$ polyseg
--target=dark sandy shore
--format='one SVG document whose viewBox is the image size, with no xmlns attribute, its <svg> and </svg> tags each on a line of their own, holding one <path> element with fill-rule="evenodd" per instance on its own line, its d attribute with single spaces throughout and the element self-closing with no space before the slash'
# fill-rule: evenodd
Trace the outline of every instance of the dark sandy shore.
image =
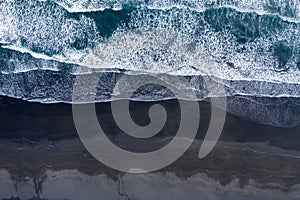
<svg viewBox="0 0 300 200">
<path fill-rule="evenodd" d="M 77 138 L 78 136 L 74 123 L 72 113 L 72 105 L 62 103 L 52 104 L 45 104 L 29 102 L 6 97 L 0 97 L 0 139 L 25 139 L 35 141 L 47 139 L 53 141 L 72 138 Z M 300 140 L 298 140 L 300 129 L 300 125 L 287 128 L 281 127 L 277 127 L 255 123 L 236 116 L 227 112 L 225 124 L 220 140 L 228 142 L 267 142 L 272 146 L 279 147 L 291 150 L 300 150 Z M 153 105 L 158 103 L 164 106 L 167 111 L 168 117 L 165 127 L 157 135 L 157 137 L 164 136 L 172 136 L 176 134 L 180 121 L 180 109 L 177 100 L 169 100 L 158 102 L 136 102 L 134 101 L 130 103 L 130 113 L 134 121 L 141 126 L 146 125 L 151 121 L 148 115 L 149 108 Z M 110 103 L 98 103 L 95 105 L 99 123 L 107 135 L 112 138 L 117 135 L 126 137 L 117 126 L 112 115 Z M 201 116 L 197 138 L 201 140 L 205 135 L 210 121 L 211 113 L 211 108 L 210 103 L 203 101 L 199 103 Z M 263 114 L 261 110 L 256 110 L 256 115 Z M 280 98 L 271 100 L 276 103 L 279 102 Z M 250 111 L 245 104 L 245 110 Z M 290 106 L 288 101 L 285 107 Z M 270 108 L 276 107 L 271 104 Z M 284 114 L 282 112 L 277 115 Z"/>
<path fill-rule="evenodd" d="M 166 194 L 176 199 L 187 196 L 191 199 L 199 199 L 199 194 L 205 199 L 298 199 L 300 194 L 300 143 L 298 139 L 300 131 L 300 126 L 289 128 L 280 128 L 254 123 L 237 117 L 228 113 L 220 141 L 210 154 L 204 159 L 198 159 L 198 152 L 207 129 L 210 117 L 210 104 L 206 102 L 199 102 L 201 109 L 201 120 L 197 138 L 189 150 L 178 161 L 163 169 L 153 173 L 137 175 L 122 173 L 106 167 L 91 156 L 83 146 L 77 134 L 72 117 L 71 105 L 63 104 L 45 104 L 33 103 L 2 97 L 0 107 L 0 198 L 39 199 L 79 199 L 83 198 L 88 199 L 99 199 L 99 194 L 105 199 L 164 199 Z M 96 104 L 96 108 L 101 125 L 113 142 L 131 151 L 148 151 L 159 148 L 168 143 L 178 127 L 180 113 L 177 100 L 157 102 L 163 104 L 170 116 L 163 130 L 155 137 L 149 141 L 135 140 L 125 135 L 115 124 L 112 117 L 109 103 Z M 139 125 L 146 125 L 149 121 L 147 116 L 148 108 L 154 103 L 131 102 L 131 116 Z"/>
</svg>

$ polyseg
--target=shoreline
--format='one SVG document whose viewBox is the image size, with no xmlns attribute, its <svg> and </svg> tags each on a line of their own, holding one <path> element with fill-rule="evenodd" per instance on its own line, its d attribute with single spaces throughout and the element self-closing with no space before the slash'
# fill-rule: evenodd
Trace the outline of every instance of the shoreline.
<svg viewBox="0 0 300 200">
<path fill-rule="evenodd" d="M 1 97 L 0 104 L 0 190 L 11 191 L 15 197 L 28 199 L 67 198 L 76 199 L 81 195 L 75 193 L 82 190 L 74 188 L 85 188 L 89 191 L 93 191 L 97 188 L 106 188 L 106 183 L 111 185 L 109 194 L 102 191 L 103 195 L 114 195 L 115 199 L 126 199 L 126 196 L 139 198 L 140 193 L 133 188 L 139 188 L 143 182 L 143 190 L 159 196 L 158 189 L 165 187 L 166 191 L 171 192 L 175 190 L 184 196 L 195 194 L 195 198 L 200 193 L 210 194 L 216 199 L 282 199 L 287 196 L 291 199 L 299 198 L 300 176 L 300 141 L 297 140 L 300 126 L 289 128 L 283 128 L 255 123 L 228 113 L 220 140 L 209 155 L 203 159 L 198 159 L 198 153 L 209 124 L 211 107 L 209 102 L 199 102 L 201 117 L 198 133 L 192 145 L 182 157 L 167 167 L 158 171 L 146 174 L 137 175 L 119 172 L 103 165 L 89 154 L 78 137 L 72 116 L 72 109 L 70 104 L 42 104 Z M 96 104 L 97 115 L 100 123 L 110 140 L 126 150 L 141 152 L 158 149 L 167 144 L 175 134 L 180 120 L 180 109 L 177 101 L 173 100 L 158 102 L 130 102 L 130 108 L 132 119 L 141 126 L 149 123 L 148 111 L 150 106 L 155 103 L 159 103 L 165 107 L 169 116 L 164 128 L 152 139 L 147 141 L 126 137 L 113 121 L 109 102 Z M 74 184 L 73 188 L 68 188 L 71 192 L 60 190 L 69 184 Z M 184 189 L 179 191 L 179 185 L 188 186 Z M 59 183 L 65 186 L 60 188 Z M 92 193 L 98 195 L 102 192 Z M 111 153 L 108 148 L 107 153 Z"/>
<path fill-rule="evenodd" d="M 300 184 L 300 171 L 298 167 L 300 163 L 300 158 L 294 158 L 279 154 L 290 152 L 277 148 L 271 147 L 264 143 L 236 143 L 222 142 L 216 145 L 213 151 L 204 159 L 198 159 L 197 154 L 202 141 L 196 141 L 186 153 L 174 163 L 163 169 L 155 172 L 144 174 L 134 174 L 119 172 L 106 167 L 89 155 L 78 139 L 70 139 L 54 142 L 46 141 L 33 143 L 25 142 L 21 143 L 0 140 L 0 158 L 1 162 L 0 173 L 0 180 L 1 192 L 6 187 L 15 188 L 15 195 L 22 199 L 32 194 L 30 198 L 49 199 L 63 198 L 72 199 L 80 198 L 79 188 L 87 188 L 83 191 L 95 191 L 89 195 L 116 195 L 117 199 L 123 199 L 124 196 L 120 195 L 118 191 L 122 191 L 126 194 L 137 196 L 142 195 L 145 190 L 157 196 L 163 195 L 158 188 L 164 190 L 171 195 L 173 190 L 180 191 L 186 196 L 196 197 L 202 192 L 204 196 L 209 193 L 217 199 L 282 199 L 287 196 L 291 199 L 298 199 Z M 264 149 L 270 152 L 277 152 L 277 154 L 264 154 L 256 149 Z M 105 183 L 110 185 L 110 192 L 104 192 Z M 300 155 L 300 152 L 291 152 L 296 154 Z M 71 186 L 66 190 L 65 185 Z M 96 188 L 100 189 L 97 193 Z"/>
<path fill-rule="evenodd" d="M 34 103 L 6 97 L 0 97 L 0 139 L 26 139 L 35 141 L 42 140 L 56 140 L 72 138 L 79 138 L 74 124 L 71 105 L 62 103 L 56 104 L 48 104 Z M 271 146 L 279 147 L 292 150 L 300 150 L 300 141 L 297 143 L 298 134 L 300 131 L 300 125 L 292 127 L 278 127 L 261 124 L 248 120 L 246 116 L 242 118 L 227 112 L 225 124 L 219 141 L 234 142 L 269 142 Z M 178 128 L 180 121 L 180 108 L 177 100 L 167 100 L 169 101 L 151 102 L 138 102 L 134 101 L 130 102 L 130 113 L 133 120 L 139 125 L 144 126 L 148 124 L 150 119 L 148 115 L 149 108 L 153 105 L 159 103 L 167 109 L 168 118 L 164 128 L 157 134 L 157 137 L 164 136 L 174 136 Z M 98 120 L 104 131 L 110 136 L 115 136 L 123 133 L 116 124 L 113 118 L 109 102 L 95 104 Z M 199 102 L 200 112 L 200 120 L 198 132 L 196 138 L 202 140 L 205 135 L 210 122 L 211 112 L 211 106 L 209 102 L 205 101 Z M 276 108 L 271 104 L 267 104 L 271 110 Z M 289 103 L 289 99 L 283 99 L 284 103 Z M 281 99 L 274 99 L 274 103 L 281 101 Z M 245 106 L 245 113 L 249 112 Z M 242 109 L 242 105 L 237 105 Z M 287 108 L 283 104 L 282 108 Z M 229 103 L 233 100 L 228 100 Z M 270 100 L 265 100 L 266 103 Z"/>
</svg>

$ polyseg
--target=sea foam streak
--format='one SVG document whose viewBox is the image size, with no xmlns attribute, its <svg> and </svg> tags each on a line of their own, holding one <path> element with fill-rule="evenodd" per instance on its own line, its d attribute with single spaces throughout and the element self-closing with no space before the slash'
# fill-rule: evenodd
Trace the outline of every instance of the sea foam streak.
<svg viewBox="0 0 300 200">
<path fill-rule="evenodd" d="M 202 12 L 207 9 L 211 8 L 215 8 L 230 7 L 242 12 L 255 12 L 259 14 L 277 15 L 283 19 L 291 21 L 300 21 L 300 1 L 298 0 L 283 1 L 279 0 L 236 0 L 193 0 L 161 0 L 157 1 L 135 0 L 103 0 L 99 1 L 77 0 L 78 1 L 70 0 L 56 0 L 55 2 L 70 12 L 74 13 L 79 12 L 91 12 L 102 11 L 106 9 L 120 10 L 124 8 L 129 6 L 136 7 L 146 7 L 150 9 L 158 9 L 165 10 L 173 8 L 180 8 L 193 10 L 197 11 Z"/>
</svg>

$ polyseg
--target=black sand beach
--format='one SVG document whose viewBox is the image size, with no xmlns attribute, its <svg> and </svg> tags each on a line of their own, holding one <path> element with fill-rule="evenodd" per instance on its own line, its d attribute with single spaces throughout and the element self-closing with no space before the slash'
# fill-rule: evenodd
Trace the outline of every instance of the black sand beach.
<svg viewBox="0 0 300 200">
<path fill-rule="evenodd" d="M 210 120 L 210 102 L 199 102 L 201 113 L 200 127 L 195 141 L 188 151 L 177 161 L 163 169 L 144 176 L 165 177 L 166 183 L 170 173 L 179 180 L 186 181 L 201 176 L 200 180 L 204 180 L 203 176 L 207 177 L 210 186 L 220 196 L 215 199 L 227 199 L 229 195 L 237 196 L 241 195 L 241 199 L 250 197 L 254 199 L 265 198 L 269 191 L 274 191 L 269 198 L 274 198 L 273 194 L 288 195 L 292 200 L 298 197 L 294 193 L 300 182 L 300 161 L 299 142 L 296 135 L 300 132 L 300 126 L 289 128 L 280 128 L 251 122 L 228 113 L 223 131 L 220 140 L 217 145 L 205 159 L 198 159 L 198 153 Z M 103 175 L 113 182 L 119 182 L 128 176 L 135 176 L 111 169 L 102 164 L 90 155 L 81 142 L 77 134 L 72 115 L 72 109 L 70 104 L 42 104 L 2 97 L 0 107 L 0 131 L 0 162 L 1 169 L 8 173 L 12 182 L 16 185 L 14 196 L 23 199 L 17 186 L 30 182 L 34 191 L 31 198 L 47 199 L 45 193 L 47 180 L 51 178 L 51 173 L 68 173 L 75 170 L 75 174 L 70 173 L 68 179 L 82 179 L 81 175 L 86 175 L 86 180 L 91 180 L 99 175 Z M 180 120 L 179 116 L 180 111 L 178 102 L 174 100 L 156 102 L 131 102 L 130 107 L 132 117 L 139 125 L 145 125 L 150 122 L 147 113 L 150 106 L 156 103 L 162 104 L 168 112 L 168 120 L 162 131 L 150 140 L 131 138 L 122 133 L 113 120 L 110 108 L 110 103 L 97 103 L 96 108 L 99 122 L 111 140 L 116 144 L 127 150 L 139 152 L 146 152 L 161 148 L 169 142 L 176 131 Z M 64 192 L 57 191 L 60 196 L 68 195 Z M 58 180 L 66 181 L 62 176 Z M 23 195 L 29 194 L 27 189 Z M 212 186 L 211 183 L 217 183 L 217 185 Z M 2 179 L 4 180 L 6 175 L 3 175 Z M 174 189 L 180 186 L 174 185 Z"/>
</svg>

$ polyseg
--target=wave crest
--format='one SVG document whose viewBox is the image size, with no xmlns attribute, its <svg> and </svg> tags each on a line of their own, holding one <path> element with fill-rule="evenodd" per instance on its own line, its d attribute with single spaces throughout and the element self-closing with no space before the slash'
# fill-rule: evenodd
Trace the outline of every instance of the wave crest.
<svg viewBox="0 0 300 200">
<path fill-rule="evenodd" d="M 103 0 L 99 1 L 79 0 L 56 0 L 55 2 L 59 5 L 63 7 L 67 10 L 72 13 L 85 12 L 91 12 L 102 11 L 106 9 L 120 10 L 129 7 L 136 7 L 140 8 L 145 7 L 151 9 L 162 10 L 166 10 L 170 9 L 175 8 L 187 9 L 196 11 L 201 12 L 211 8 L 233 8 L 242 12 L 255 12 L 259 14 L 277 15 L 286 20 L 293 21 L 300 21 L 300 1 L 298 0 L 280 1 L 282 0 L 221 0 L 223 1 L 215 0 L 171 0 L 161 0 L 157 1 L 139 0 Z"/>
</svg>

